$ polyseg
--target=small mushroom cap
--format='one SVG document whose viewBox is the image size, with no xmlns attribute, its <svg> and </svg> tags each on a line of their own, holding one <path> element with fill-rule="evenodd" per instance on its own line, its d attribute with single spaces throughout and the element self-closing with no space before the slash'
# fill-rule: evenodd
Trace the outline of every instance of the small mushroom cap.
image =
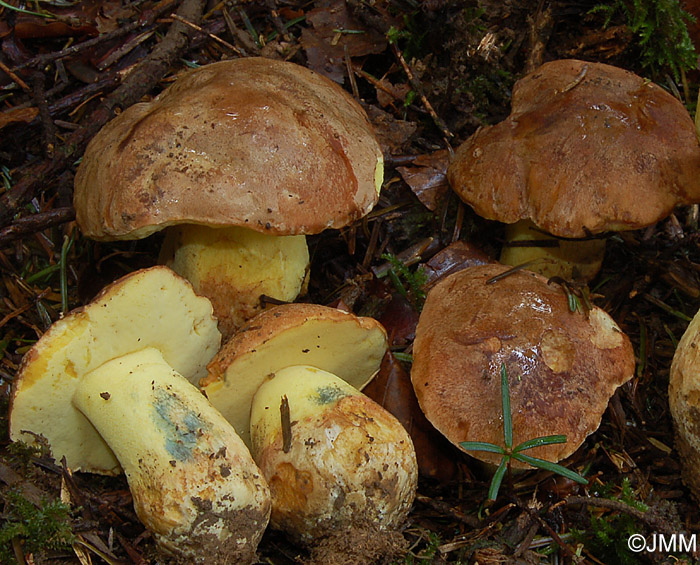
<svg viewBox="0 0 700 565">
<path fill-rule="evenodd" d="M 634 375 L 634 352 L 628 338 L 604 311 L 595 307 L 586 315 L 569 311 L 567 297 L 558 285 L 548 284 L 544 277 L 524 270 L 513 273 L 490 284 L 488 280 L 507 271 L 502 265 L 482 265 L 463 270 L 443 279 L 428 294 L 416 331 L 411 378 L 419 403 L 428 420 L 455 445 L 465 441 L 482 441 L 504 446 L 500 370 L 504 364 L 509 378 L 514 445 L 540 436 L 564 434 L 568 442 L 528 450 L 527 454 L 556 462 L 572 454 L 590 433 L 598 428 L 609 399 L 618 387 Z M 484 452 L 469 452 L 475 457 L 491 463 L 499 463 L 498 455 Z M 523 466 L 514 460 L 514 466 Z"/>
<path fill-rule="evenodd" d="M 682 464 L 683 478 L 696 499 L 700 501 L 700 312 L 693 317 L 677 346 L 671 365 L 669 387 L 669 403 L 676 434 L 676 444 Z"/>
<path fill-rule="evenodd" d="M 330 227 L 339 228 L 365 215 L 376 203 L 383 176 L 383 157 L 369 121 L 359 104 L 337 84 L 306 68 L 291 63 L 261 58 L 245 58 L 209 64 L 185 74 L 151 102 L 133 105 L 107 124 L 90 142 L 76 176 L 74 202 L 78 223 L 86 236 L 96 239 L 138 239 L 172 224 L 196 223 L 214 226 L 236 225 L 280 235 L 316 233 Z"/>
<path fill-rule="evenodd" d="M 333 373 L 360 391 L 377 373 L 388 346 L 386 331 L 378 321 L 325 306 L 296 303 L 272 308 L 261 313 L 250 321 L 248 327 L 225 344 L 208 366 L 209 375 L 200 381 L 200 386 L 211 402 L 234 427 L 246 444 L 250 447 L 250 410 L 253 397 L 260 386 L 270 374 L 292 365 L 308 365 Z"/>
<path fill-rule="evenodd" d="M 512 98 L 512 112 L 506 120 L 494 126 L 481 128 L 459 147 L 448 170 L 448 178 L 456 193 L 482 217 L 507 223 L 528 219 L 551 234 L 563 237 L 580 237 L 609 230 L 637 229 L 652 224 L 668 215 L 676 205 L 700 202 L 700 149 L 692 120 L 682 104 L 659 86 L 630 72 L 610 65 L 572 60 L 559 60 L 545 64 L 516 83 Z"/>
<path fill-rule="evenodd" d="M 75 390 L 83 375 L 112 359 L 150 346 L 158 349 L 171 367 L 194 383 L 205 374 L 205 367 L 220 346 L 220 336 L 209 300 L 195 294 L 190 283 L 166 267 L 158 266 L 131 273 L 108 286 L 89 304 L 73 311 L 53 324 L 49 329 L 26 354 L 13 384 L 10 412 L 10 436 L 11 440 L 40 445 L 39 436 L 43 436 L 57 461 L 66 456 L 66 464 L 73 470 L 117 475 L 121 468 L 114 454 L 89 421 L 70 403 Z"/>
</svg>

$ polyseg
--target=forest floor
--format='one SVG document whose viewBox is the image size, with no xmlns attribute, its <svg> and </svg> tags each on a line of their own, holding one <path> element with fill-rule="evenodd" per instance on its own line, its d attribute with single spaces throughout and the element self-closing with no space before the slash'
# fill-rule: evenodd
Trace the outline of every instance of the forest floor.
<svg viewBox="0 0 700 565">
<path fill-rule="evenodd" d="M 231 2 L 82 0 L 68 3 L 4 2 L 0 5 L 0 350 L 0 563 L 156 563 L 154 539 L 135 516 L 126 480 L 71 472 L 42 451 L 11 444 L 6 432 L 10 389 L 24 354 L 61 314 L 87 302 L 109 281 L 157 262 L 158 236 L 134 242 L 100 243 L 82 237 L 75 223 L 71 200 L 74 174 L 87 142 L 114 113 L 158 93 L 186 69 L 229 58 L 259 55 L 292 61 L 330 76 L 361 101 L 378 133 L 386 161 L 384 188 L 372 215 L 350 227 L 308 237 L 312 259 L 309 292 L 302 300 L 325 304 L 343 303 L 354 312 L 379 318 L 392 336 L 392 350 L 371 393 L 376 398 L 406 394 L 411 348 L 421 294 L 419 268 L 441 251 L 452 267 L 467 260 L 458 242 L 468 242 L 491 258 L 497 257 L 503 240 L 503 225 L 480 218 L 449 189 L 445 175 L 449 154 L 481 126 L 497 123 L 509 115 L 511 90 L 516 81 L 543 62 L 567 57 L 613 64 L 649 78 L 677 96 L 694 116 L 700 78 L 690 40 L 700 42 L 695 22 L 678 19 L 677 3 L 670 0 L 590 1 L 317 0 L 276 0 Z M 588 285 L 594 303 L 609 312 L 633 343 L 637 363 L 635 377 L 616 392 L 598 430 L 563 464 L 587 477 L 586 487 L 542 470 L 507 476 L 496 501 L 486 504 L 491 473 L 432 432 L 415 442 L 422 468 L 416 501 L 395 547 L 374 548 L 375 556 L 359 558 L 360 546 L 307 551 L 268 531 L 258 549 L 260 563 L 332 562 L 459 563 L 695 563 L 699 554 L 687 550 L 633 553 L 628 546 L 630 535 L 694 535 L 700 533 L 700 508 L 682 481 L 667 393 L 670 366 L 677 342 L 700 305 L 700 236 L 697 205 L 678 209 L 672 216 L 647 229 L 610 236 L 601 272 Z M 695 2 L 685 2 L 686 10 L 700 12 Z M 398 257 L 405 269 L 386 259 Z"/>
</svg>

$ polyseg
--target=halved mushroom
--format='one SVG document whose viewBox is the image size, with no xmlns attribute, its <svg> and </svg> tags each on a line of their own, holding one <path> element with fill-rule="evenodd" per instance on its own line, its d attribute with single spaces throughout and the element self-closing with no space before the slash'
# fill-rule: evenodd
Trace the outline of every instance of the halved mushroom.
<svg viewBox="0 0 700 565">
<path fill-rule="evenodd" d="M 457 447 L 464 441 L 481 441 L 503 446 L 500 368 L 505 365 L 509 379 L 513 428 L 513 445 L 541 436 L 564 434 L 567 443 L 536 447 L 531 455 L 556 462 L 572 454 L 599 425 L 610 398 L 618 387 L 633 377 L 635 362 L 631 342 L 608 314 L 596 306 L 586 313 L 571 312 L 566 295 L 558 285 L 549 284 L 543 276 L 524 270 L 502 276 L 508 268 L 501 265 L 484 265 L 469 268 L 450 275 L 436 284 L 428 294 L 416 331 L 411 378 L 419 403 L 428 420 Z M 499 456 L 488 452 L 468 452 L 473 456 L 489 463 L 499 463 Z M 514 467 L 527 466 L 513 460 Z"/>
<path fill-rule="evenodd" d="M 302 289 L 309 263 L 304 234 L 314 234 L 328 228 L 340 228 L 365 215 L 377 201 L 383 177 L 383 157 L 369 121 L 360 105 L 336 83 L 303 67 L 283 61 L 260 58 L 244 58 L 210 64 L 187 73 L 151 102 L 131 106 L 108 124 L 91 141 L 76 175 L 74 203 L 78 223 L 86 236 L 99 240 L 143 238 L 170 225 L 162 260 L 193 281 L 196 290 L 211 299 L 222 331 L 227 338 L 258 310 L 260 293 L 291 302 Z M 215 239 L 216 248 L 201 256 L 195 249 L 209 245 Z M 245 267 L 249 252 L 263 268 Z M 248 273 L 239 280 L 236 272 L 253 271 L 256 279 Z M 268 239 L 284 235 L 278 242 Z M 284 283 L 275 282 L 282 275 Z"/>
<path fill-rule="evenodd" d="M 455 192 L 482 217 L 514 225 L 509 236 L 521 239 L 547 239 L 543 232 L 562 238 L 585 238 L 602 232 L 638 229 L 652 224 L 667 216 L 676 205 L 700 202 L 700 149 L 691 118 L 682 103 L 656 84 L 625 70 L 605 64 L 572 60 L 560 60 L 546 63 L 515 84 L 511 115 L 501 123 L 480 129 L 458 148 L 448 170 L 448 179 Z M 555 247 L 543 247 L 544 260 L 528 268 L 550 276 L 556 274 L 570 279 L 576 269 L 584 279 L 592 278 L 602 262 L 603 244 L 595 240 L 583 242 L 589 247 L 581 261 L 565 255 L 562 259 L 570 261 L 563 270 L 556 267 L 563 253 L 556 249 L 557 240 L 548 239 Z M 519 264 L 537 258 L 532 248 L 505 246 L 501 261 L 508 264 Z M 577 248 L 577 242 L 568 240 L 567 246 Z"/>
<path fill-rule="evenodd" d="M 206 373 L 206 366 L 219 348 L 221 338 L 208 300 L 195 294 L 187 281 L 166 267 L 155 267 L 131 273 L 108 286 L 89 304 L 73 311 L 56 322 L 25 355 L 12 388 L 10 414 L 10 439 L 36 445 L 41 435 L 57 460 L 65 456 L 67 466 L 74 470 L 116 475 L 121 469 L 116 457 L 88 420 L 72 405 L 71 398 L 84 375 L 110 360 L 149 347 L 156 347 L 173 369 L 195 383 Z"/>
<path fill-rule="evenodd" d="M 200 386 L 211 402 L 232 424 L 246 444 L 250 447 L 250 409 L 253 396 L 269 375 L 289 366 L 308 365 L 333 373 L 360 390 L 369 382 L 379 369 L 382 358 L 388 346 L 386 332 L 379 322 L 371 318 L 359 317 L 347 312 L 324 306 L 298 303 L 278 306 L 263 312 L 250 321 L 249 326 L 226 343 L 208 366 L 209 375 L 200 381 Z"/>
<path fill-rule="evenodd" d="M 190 283 L 164 266 L 134 272 L 105 288 L 93 302 L 56 322 L 26 355 L 13 386 L 10 419 L 11 439 L 46 443 L 57 460 L 65 457 L 66 464 L 73 469 L 116 475 L 123 467 L 131 488 L 137 515 L 153 533 L 161 549 L 189 562 L 205 563 L 250 562 L 269 518 L 270 504 L 268 487 L 247 450 L 229 423 L 215 410 L 191 381 L 197 381 L 221 341 L 208 299 L 195 295 Z"/>
<path fill-rule="evenodd" d="M 412 505 L 417 485 L 417 467 L 415 451 L 408 433 L 394 416 L 342 379 L 318 368 L 307 366 L 291 366 L 276 372 L 260 386 L 254 397 L 251 412 L 252 454 L 270 484 L 272 500 L 271 526 L 286 532 L 291 538 L 306 544 L 347 531 L 369 530 L 377 535 L 398 528 L 404 521 Z"/>
</svg>

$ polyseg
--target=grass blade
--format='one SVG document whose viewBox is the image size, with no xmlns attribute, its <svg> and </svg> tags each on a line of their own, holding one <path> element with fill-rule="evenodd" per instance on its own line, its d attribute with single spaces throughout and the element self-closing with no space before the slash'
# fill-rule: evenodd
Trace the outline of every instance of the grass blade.
<svg viewBox="0 0 700 565">
<path fill-rule="evenodd" d="M 493 501 L 497 499 L 498 492 L 506 471 L 510 458 L 509 456 L 504 456 L 492 478 L 488 494 L 488 499 Z"/>
<path fill-rule="evenodd" d="M 508 381 L 508 377 L 505 364 L 501 364 L 501 382 L 502 404 L 504 435 L 505 450 L 512 450 L 512 423 L 510 397 Z"/>
<path fill-rule="evenodd" d="M 551 435 L 547 436 L 543 436 L 522 442 L 512 450 L 514 453 L 540 446 L 546 445 L 566 443 L 567 440 L 565 435 Z"/>
<path fill-rule="evenodd" d="M 494 444 L 489 443 L 485 442 L 471 441 L 467 441 L 465 442 L 461 442 L 460 445 L 463 449 L 471 451 L 482 451 L 494 453 L 505 454 L 505 452 L 503 448 Z"/>
<path fill-rule="evenodd" d="M 581 484 L 588 484 L 588 480 L 577 473 L 557 464 L 542 459 L 529 456 L 520 453 L 516 453 L 511 456 L 517 460 L 531 465 L 534 467 L 556 473 Z"/>
</svg>

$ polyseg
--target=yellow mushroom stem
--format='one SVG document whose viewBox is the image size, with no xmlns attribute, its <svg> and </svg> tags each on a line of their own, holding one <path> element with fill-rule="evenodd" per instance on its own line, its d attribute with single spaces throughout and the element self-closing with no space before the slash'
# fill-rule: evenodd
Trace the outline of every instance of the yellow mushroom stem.
<svg viewBox="0 0 700 565">
<path fill-rule="evenodd" d="M 260 297 L 264 295 L 283 302 L 291 302 L 305 290 L 309 264 L 309 256 L 305 235 L 282 236 L 260 233 L 244 227 L 215 228 L 206 226 L 185 224 L 168 228 L 161 253 L 161 261 L 192 283 L 197 293 L 210 299 L 224 339 L 230 337 L 261 309 Z"/>
<path fill-rule="evenodd" d="M 407 432 L 394 416 L 339 377 L 312 366 L 291 366 L 277 372 L 257 389 L 251 409 L 252 454 L 270 485 L 272 500 L 271 525 L 285 532 L 294 540 L 311 545 L 314 540 L 349 530 L 373 529 L 379 531 L 392 531 L 405 520 L 414 498 L 417 480 L 417 467 L 414 447 Z"/>
<path fill-rule="evenodd" d="M 160 549 L 190 563 L 251 563 L 269 519 L 270 505 L 269 489 L 249 452 L 232 427 L 196 388 L 167 364 L 157 349 L 147 348 L 109 361 L 84 376 L 74 392 L 73 403 L 90 421 L 114 452 L 125 472 L 132 493 L 136 515 L 153 533 Z"/>
<path fill-rule="evenodd" d="M 505 235 L 506 242 L 501 251 L 500 262 L 506 265 L 516 266 L 528 263 L 528 269 L 549 278 L 557 276 L 567 280 L 591 281 L 601 268 L 605 250 L 605 239 L 600 238 L 585 240 L 568 240 L 554 237 L 540 230 L 530 220 L 522 220 L 506 226 Z M 513 245 L 513 243 L 539 241 L 546 242 L 542 245 Z"/>
</svg>

